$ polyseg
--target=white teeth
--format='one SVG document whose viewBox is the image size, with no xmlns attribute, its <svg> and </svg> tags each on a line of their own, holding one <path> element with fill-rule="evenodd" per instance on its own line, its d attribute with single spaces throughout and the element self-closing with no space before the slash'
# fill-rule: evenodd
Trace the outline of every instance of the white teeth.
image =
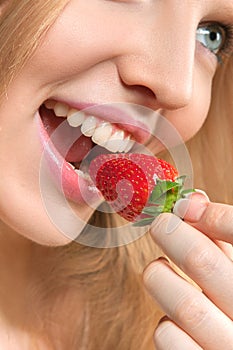
<svg viewBox="0 0 233 350">
<path fill-rule="evenodd" d="M 70 126 L 74 127 L 78 127 L 79 126 L 84 122 L 85 118 L 85 114 L 82 112 L 78 111 L 74 109 L 73 109 L 69 111 L 68 115 L 67 120 Z"/>
<path fill-rule="evenodd" d="M 118 130 L 113 134 L 105 144 L 105 148 L 112 152 L 117 152 L 125 136 L 124 131 L 120 130 Z"/>
<path fill-rule="evenodd" d="M 75 172 L 81 177 L 86 180 L 90 181 L 91 179 L 89 174 L 85 172 L 83 172 L 83 171 L 79 169 L 75 169 Z"/>
<path fill-rule="evenodd" d="M 68 163 L 74 170 L 75 168 L 76 167 L 69 162 Z"/>
<path fill-rule="evenodd" d="M 93 116 L 88 116 L 83 112 L 73 108 L 71 108 L 67 105 L 63 103 L 52 100 L 48 100 L 43 103 L 47 109 L 53 109 L 56 116 L 59 117 L 67 117 L 68 124 L 72 127 L 77 127 L 81 126 L 81 130 L 82 134 L 88 137 L 91 137 L 93 142 L 105 148 L 111 152 L 129 152 L 134 145 L 135 141 L 131 140 L 129 135 L 126 137 L 124 130 L 117 129 L 117 131 L 113 132 L 113 126 L 108 122 L 103 121 Z"/>
<path fill-rule="evenodd" d="M 97 121 L 95 117 L 93 116 L 89 116 L 89 117 L 85 119 L 81 127 L 81 131 L 85 136 L 92 137 L 94 133 L 97 123 Z"/>
<path fill-rule="evenodd" d="M 130 136 L 128 136 L 123 140 L 122 140 L 119 149 L 118 147 L 118 152 L 128 152 L 132 147 L 134 143 L 134 141 L 130 140 Z"/>
<path fill-rule="evenodd" d="M 104 146 L 107 140 L 111 137 L 112 131 L 112 127 L 110 123 L 106 122 L 102 122 L 95 130 L 93 135 L 92 137 L 92 141 L 97 144 L 101 146 Z"/>
<path fill-rule="evenodd" d="M 134 145 L 135 143 L 135 141 L 131 140 L 129 140 L 127 145 L 124 151 L 125 153 L 130 151 Z"/>
<path fill-rule="evenodd" d="M 56 116 L 61 117 L 65 117 L 67 114 L 69 110 L 69 106 L 59 102 L 57 103 L 56 103 L 53 109 L 54 109 L 54 112 Z"/>
<path fill-rule="evenodd" d="M 111 139 L 114 139 L 120 141 L 124 140 L 125 134 L 123 130 L 119 130 L 117 131 L 113 134 Z"/>
<path fill-rule="evenodd" d="M 119 145 L 118 152 L 124 152 L 124 151 L 128 144 L 129 138 L 126 138 L 122 140 Z"/>
</svg>

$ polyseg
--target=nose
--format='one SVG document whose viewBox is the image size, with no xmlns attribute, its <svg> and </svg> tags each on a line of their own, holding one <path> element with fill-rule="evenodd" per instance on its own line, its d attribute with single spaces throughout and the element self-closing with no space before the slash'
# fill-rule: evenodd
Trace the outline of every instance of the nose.
<svg viewBox="0 0 233 350">
<path fill-rule="evenodd" d="M 195 36 L 196 26 L 179 22 L 168 25 L 166 20 L 164 24 L 160 22 L 154 26 L 154 30 L 146 30 L 134 33 L 131 38 L 131 43 L 128 47 L 127 53 L 119 57 L 118 70 L 122 80 L 127 86 L 132 88 L 137 86 L 144 87 L 145 93 L 149 89 L 154 99 L 157 108 L 172 109 L 182 108 L 188 105 L 192 97 L 193 87 L 194 63 L 196 41 Z"/>
</svg>

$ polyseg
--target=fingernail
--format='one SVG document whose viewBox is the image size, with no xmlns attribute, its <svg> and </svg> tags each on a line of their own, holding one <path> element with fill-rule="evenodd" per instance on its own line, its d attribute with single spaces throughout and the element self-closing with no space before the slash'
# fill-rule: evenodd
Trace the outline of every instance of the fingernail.
<svg viewBox="0 0 233 350">
<path fill-rule="evenodd" d="M 184 217 L 187 212 L 189 203 L 190 203 L 190 200 L 187 198 L 181 198 L 183 199 L 179 199 L 175 204 L 173 209 L 173 213 L 177 216 L 181 218 L 185 218 Z"/>
<path fill-rule="evenodd" d="M 187 221 L 194 223 L 199 221 L 204 213 L 209 202 L 207 199 L 203 200 L 183 198 L 177 201 L 173 209 L 173 213 L 181 218 L 183 218 Z"/>
<path fill-rule="evenodd" d="M 156 241 L 158 233 L 160 232 L 164 234 L 172 234 L 182 222 L 182 220 L 178 216 L 180 215 L 173 215 L 166 213 L 164 213 L 160 215 L 155 219 L 150 228 L 150 231 L 153 239 Z"/>
<path fill-rule="evenodd" d="M 193 198 L 199 196 L 197 197 L 201 197 L 198 195 L 200 195 L 204 196 L 207 201 L 210 202 L 210 200 L 208 196 L 205 191 L 198 189 L 193 190 L 196 192 L 191 192 L 183 195 L 184 198 L 190 199 L 192 196 Z"/>
</svg>

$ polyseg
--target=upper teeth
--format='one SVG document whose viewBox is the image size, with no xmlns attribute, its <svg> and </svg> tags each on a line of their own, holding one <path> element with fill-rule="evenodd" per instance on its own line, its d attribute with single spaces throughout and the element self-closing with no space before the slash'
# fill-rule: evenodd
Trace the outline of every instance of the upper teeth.
<svg viewBox="0 0 233 350">
<path fill-rule="evenodd" d="M 131 140 L 130 136 L 126 134 L 126 132 L 109 123 L 94 116 L 88 115 L 85 112 L 74 109 L 63 103 L 58 102 L 51 100 L 47 100 L 45 103 L 46 108 L 53 109 L 56 116 L 59 117 L 67 117 L 67 120 L 70 126 L 75 127 L 81 127 L 81 132 L 86 136 L 91 137 L 93 142 L 101 146 L 103 146 L 107 149 L 112 152 L 128 152 L 133 146 L 135 142 L 134 140 Z"/>
</svg>

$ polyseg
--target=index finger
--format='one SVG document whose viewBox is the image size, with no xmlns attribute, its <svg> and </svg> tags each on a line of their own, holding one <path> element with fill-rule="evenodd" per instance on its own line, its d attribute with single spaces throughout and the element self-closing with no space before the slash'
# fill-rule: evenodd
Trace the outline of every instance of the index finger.
<svg viewBox="0 0 233 350">
<path fill-rule="evenodd" d="M 204 233 L 213 239 L 220 240 L 233 244 L 233 206 L 217 203 L 209 202 L 203 195 L 197 194 L 199 195 L 194 195 L 190 198 L 180 199 L 176 204 L 174 208 L 174 213 L 182 218 L 200 231 Z"/>
</svg>

